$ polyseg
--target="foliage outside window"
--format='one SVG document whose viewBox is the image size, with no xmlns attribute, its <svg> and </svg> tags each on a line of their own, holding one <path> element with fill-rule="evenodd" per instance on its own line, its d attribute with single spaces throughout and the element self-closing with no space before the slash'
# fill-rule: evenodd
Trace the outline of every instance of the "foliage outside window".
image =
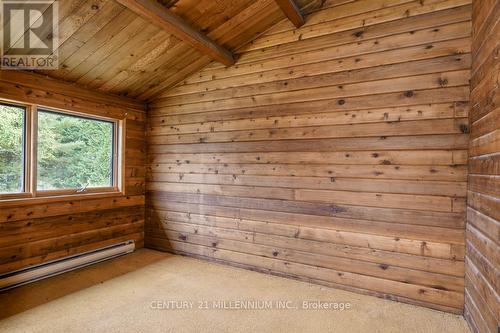
<svg viewBox="0 0 500 333">
<path fill-rule="evenodd" d="M 0 193 L 18 193 L 24 191 L 24 149 L 25 117 L 25 108 L 12 105 L 0 104 Z"/>
<path fill-rule="evenodd" d="M 38 190 L 46 190 L 94 187 L 111 187 L 113 183 L 113 141 L 114 123 L 108 122 L 39 110 L 38 115 L 38 133 L 37 186 Z"/>
<path fill-rule="evenodd" d="M 22 197 L 109 192 L 119 191 L 118 164 L 118 141 L 119 121 L 90 116 L 39 108 L 35 106 L 20 106 L 3 103 L 0 107 L 0 199 Z"/>
</svg>

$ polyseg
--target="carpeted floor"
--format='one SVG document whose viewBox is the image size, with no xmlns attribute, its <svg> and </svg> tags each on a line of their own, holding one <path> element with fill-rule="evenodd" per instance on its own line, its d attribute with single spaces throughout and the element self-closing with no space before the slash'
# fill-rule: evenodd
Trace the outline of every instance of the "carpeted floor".
<svg viewBox="0 0 500 333">
<path fill-rule="evenodd" d="M 139 250 L 134 254 L 22 287 L 0 295 L 0 332 L 72 332 L 274 332 L 350 332 L 419 332 L 460 333 L 469 331 L 463 317 L 414 306 L 351 293 L 310 284 L 202 261 L 148 250 Z M 304 309 L 304 300 L 311 307 L 320 305 L 331 309 Z M 266 309 L 242 309 L 246 306 Z"/>
</svg>

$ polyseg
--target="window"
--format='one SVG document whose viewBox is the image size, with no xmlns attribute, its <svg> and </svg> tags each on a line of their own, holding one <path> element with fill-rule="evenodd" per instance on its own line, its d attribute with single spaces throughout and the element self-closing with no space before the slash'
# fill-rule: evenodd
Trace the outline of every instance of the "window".
<svg viewBox="0 0 500 333">
<path fill-rule="evenodd" d="M 37 147 L 38 151 L 37 168 L 37 190 L 77 189 L 81 191 L 86 188 L 103 187 L 113 187 L 113 148 L 114 122 L 90 119 L 48 111 L 40 109 L 38 113 L 38 136 Z"/>
<path fill-rule="evenodd" d="M 119 192 L 121 187 L 120 156 L 121 147 L 120 140 L 122 121 L 79 114 L 73 112 L 56 110 L 30 105 L 24 106 L 0 102 L 0 199 L 40 197 L 59 195 L 91 194 Z"/>
<path fill-rule="evenodd" d="M 24 139 L 25 135 L 25 126 L 26 112 L 25 108 L 19 106 L 4 104 L 0 104 L 0 194 L 7 194 L 24 192 L 25 188 L 24 176 L 25 174 L 25 143 Z"/>
</svg>

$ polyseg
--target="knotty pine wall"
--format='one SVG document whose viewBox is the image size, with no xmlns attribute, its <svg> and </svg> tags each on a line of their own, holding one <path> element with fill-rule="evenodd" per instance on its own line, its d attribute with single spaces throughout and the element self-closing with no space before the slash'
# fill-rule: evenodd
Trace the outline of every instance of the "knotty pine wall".
<svg viewBox="0 0 500 333">
<path fill-rule="evenodd" d="M 213 64 L 152 101 L 148 115 L 148 171 L 146 214 L 146 246 L 208 259 L 256 270 L 457 313 L 462 313 L 464 304 L 464 240 L 467 167 L 471 16 L 471 0 L 370 0 L 348 1 L 326 1 L 324 7 L 308 16 L 306 25 L 297 31 L 286 19 L 239 52 L 237 65 L 227 68 Z"/>
<path fill-rule="evenodd" d="M 94 249 L 121 241 L 133 239 L 138 247 L 143 247 L 145 190 L 145 110 L 143 105 L 132 101 L 89 91 L 36 75 L 15 71 L 0 71 L 0 98 L 91 114 L 126 119 L 125 162 L 125 193 L 121 196 L 81 199 L 40 198 L 27 200 L 20 202 L 0 202 L 0 273 L 2 273 L 69 255 Z"/>
<path fill-rule="evenodd" d="M 469 151 L 469 185 L 467 215 L 465 291 L 465 315 L 473 331 L 484 333 L 498 332 L 500 320 L 500 203 L 500 121 L 499 92 L 500 64 L 499 60 L 500 38 L 500 1 L 496 0 L 474 1 L 472 20 L 472 47 L 471 108 L 470 117 L 471 129 Z"/>
</svg>

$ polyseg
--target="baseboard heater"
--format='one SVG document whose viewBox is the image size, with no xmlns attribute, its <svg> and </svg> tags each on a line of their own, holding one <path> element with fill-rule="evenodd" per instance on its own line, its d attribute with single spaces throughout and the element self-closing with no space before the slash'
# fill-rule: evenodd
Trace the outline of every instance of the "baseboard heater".
<svg viewBox="0 0 500 333">
<path fill-rule="evenodd" d="M 41 264 L 2 274 L 0 274 L 0 292 L 7 290 L 50 277 L 107 260 L 114 258 L 133 252 L 135 249 L 135 242 L 131 240 L 119 243 L 83 253 L 69 256 Z"/>
</svg>

